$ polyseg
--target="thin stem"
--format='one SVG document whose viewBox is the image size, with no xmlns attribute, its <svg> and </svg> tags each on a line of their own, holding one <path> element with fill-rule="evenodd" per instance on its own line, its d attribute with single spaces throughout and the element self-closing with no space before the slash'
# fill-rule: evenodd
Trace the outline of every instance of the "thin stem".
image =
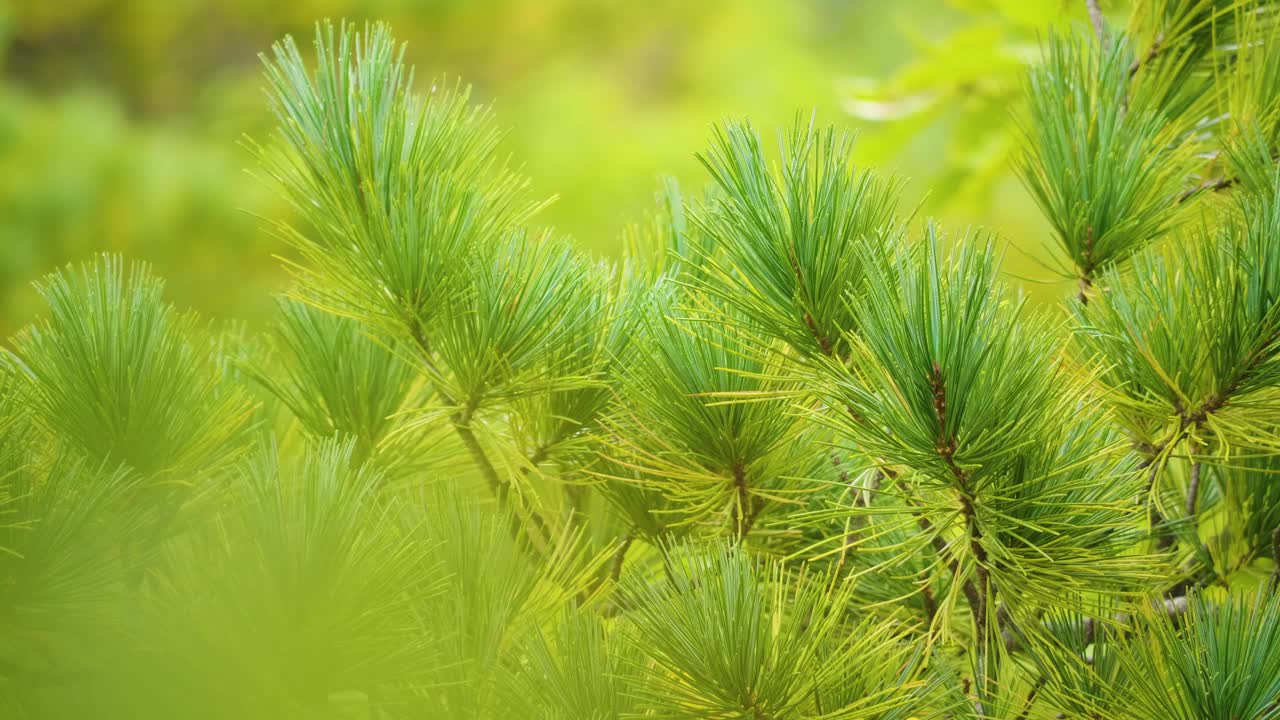
<svg viewBox="0 0 1280 720">
<path fill-rule="evenodd" d="M 471 427 L 472 420 L 481 400 L 480 394 L 476 394 L 461 405 L 453 396 L 437 383 L 436 392 L 446 404 L 458 408 L 449 418 L 450 422 L 456 433 L 502 508 L 510 508 L 509 483 L 503 481 Z M 410 333 L 422 356 L 422 360 L 431 374 L 437 378 L 442 375 L 433 362 L 430 344 L 419 324 L 412 323 Z M 533 507 L 523 506 L 523 510 L 541 537 L 549 546 L 551 534 L 547 525 L 541 516 Z M 519 512 L 513 512 L 514 525 L 513 532 L 517 538 L 527 533 L 519 524 Z"/>
<path fill-rule="evenodd" d="M 1094 246 L 1094 227 L 1089 224 L 1081 254 L 1079 285 L 1077 298 L 1083 306 L 1087 306 L 1089 301 L 1089 294 L 1093 287 L 1092 278 L 1095 268 L 1095 264 L 1093 256 Z"/>
<path fill-rule="evenodd" d="M 921 591 L 924 604 L 924 608 L 928 622 L 928 626 L 932 628 L 938 612 L 938 608 L 936 596 L 929 582 L 929 578 L 925 576 Z"/>
<path fill-rule="evenodd" d="M 634 542 L 637 534 L 636 530 L 633 526 L 625 535 L 621 544 L 615 552 L 612 559 L 609 577 L 612 583 L 616 585 L 620 578 L 628 551 Z"/>
<path fill-rule="evenodd" d="M 732 467 L 732 482 L 735 495 L 731 516 L 736 541 L 740 543 L 744 540 L 755 518 L 752 499 L 747 485 L 745 467 L 739 462 Z"/>
<path fill-rule="evenodd" d="M 1029 689 L 1022 711 L 1018 715 L 1016 720 L 1025 720 L 1028 718 L 1036 697 L 1040 690 L 1046 683 L 1046 678 L 1041 675 Z"/>
<path fill-rule="evenodd" d="M 1209 178 L 1194 187 L 1187 190 L 1178 195 L 1175 201 L 1177 205 L 1184 203 L 1202 192 L 1217 192 L 1231 188 L 1238 182 L 1238 179 L 1230 177 L 1225 177 L 1221 178 Z"/>
<path fill-rule="evenodd" d="M 471 427 L 471 422 L 475 408 L 475 401 L 471 401 L 465 406 L 450 416 L 450 421 L 460 439 L 475 463 L 477 467 L 501 505 L 505 508 L 509 502 L 509 487 L 501 479 Z"/>
<path fill-rule="evenodd" d="M 1186 501 L 1186 514 L 1193 522 L 1196 517 L 1200 483 L 1201 483 L 1202 465 L 1199 461 L 1194 461 L 1191 466 L 1190 471 L 1190 478 Z"/>
<path fill-rule="evenodd" d="M 1162 32 L 1156 37 L 1146 53 L 1142 58 L 1135 59 L 1128 70 L 1128 74 L 1130 78 L 1137 74 L 1142 68 L 1156 59 L 1162 50 L 1162 45 L 1164 37 Z"/>
<path fill-rule="evenodd" d="M 1090 21 L 1097 37 L 1100 42 L 1105 42 L 1106 37 L 1105 22 L 1104 16 L 1100 6 L 1098 0 L 1086 0 L 1086 5 L 1088 12 Z"/>
<path fill-rule="evenodd" d="M 970 552 L 974 558 L 976 582 L 966 583 L 965 592 L 973 616 L 978 656 L 975 681 L 977 697 L 982 698 L 987 683 L 988 641 L 989 622 L 987 609 L 994 593 L 990 580 L 987 551 L 983 544 L 983 535 L 973 502 L 968 473 L 954 461 L 957 445 L 953 430 L 948 429 L 948 401 L 943 373 L 939 363 L 934 361 L 929 380 L 938 427 L 936 450 L 955 479 Z M 977 707 L 979 715 L 983 715 L 980 700 Z"/>
<path fill-rule="evenodd" d="M 1280 590 L 1280 528 L 1276 528 L 1273 532 L 1272 537 L 1272 554 L 1275 567 L 1274 567 L 1271 580 L 1271 589 L 1274 591 Z"/>
</svg>

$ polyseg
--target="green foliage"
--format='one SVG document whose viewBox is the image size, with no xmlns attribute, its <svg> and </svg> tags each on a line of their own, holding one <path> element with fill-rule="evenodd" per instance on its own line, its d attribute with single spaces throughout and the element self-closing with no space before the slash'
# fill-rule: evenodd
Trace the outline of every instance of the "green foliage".
<svg viewBox="0 0 1280 720">
<path fill-rule="evenodd" d="M 731 532 L 741 537 L 751 530 L 761 515 L 796 491 L 794 479 L 808 474 L 824 457 L 810 448 L 819 438 L 810 426 L 772 402 L 730 403 L 716 402 L 717 396 L 740 396 L 770 391 L 775 385 L 759 378 L 764 369 L 737 337 L 716 332 L 713 327 L 720 314 L 694 308 L 687 312 L 675 310 L 673 292 L 656 298 L 635 340 L 631 364 L 619 371 L 620 409 L 609 422 L 612 461 L 639 472 L 639 482 L 664 494 L 681 512 L 680 522 L 697 522 L 714 515 Z"/>
<path fill-rule="evenodd" d="M 832 387 L 829 405 L 849 405 L 848 428 L 866 451 L 889 461 L 927 471 L 932 482 L 949 485 L 957 480 L 955 471 L 996 465 L 1002 456 L 1017 452 L 1041 432 L 1040 423 L 1052 423 L 1049 413 L 1069 376 L 1053 359 L 1057 340 L 1040 319 L 1024 319 L 1023 302 L 1008 296 L 997 278 L 994 251 L 990 241 L 961 239 L 956 251 L 948 257 L 935 227 L 929 226 L 926 240 L 870 271 L 864 287 L 850 298 L 850 306 L 860 319 L 859 332 L 850 335 L 851 359 L 831 372 L 839 379 Z"/>
<path fill-rule="evenodd" d="M 1104 48 L 1081 37 L 1054 35 L 1049 38 L 1047 62 L 1031 71 L 1028 92 L 1031 102 L 1023 154 L 1018 164 L 1027 187 L 1052 225 L 1059 244 L 1086 289 L 1096 272 L 1121 261 L 1174 227 L 1178 221 L 1189 174 L 1195 168 L 1197 147 L 1176 125 L 1171 125 L 1159 97 L 1164 89 L 1151 83 L 1132 84 L 1130 69 L 1135 62 L 1133 50 L 1121 38 Z"/>
<path fill-rule="evenodd" d="M 539 633 L 528 645 L 528 668 L 521 674 L 510 702 L 514 715 L 537 708 L 528 714 L 553 720 L 616 720 L 636 714 L 641 707 L 635 694 L 638 686 L 638 669 L 643 658 L 635 643 L 623 637 L 624 630 L 609 627 L 598 615 L 566 612 L 548 633 Z"/>
<path fill-rule="evenodd" d="M 115 551 L 121 541 L 138 528 L 118 507 L 137 480 L 128 471 L 99 467 L 64 456 L 42 457 L 33 450 L 37 430 L 21 409 L 28 397 L 19 379 L 0 369 L 0 506 L 0 633 L 5 651 L 0 653 L 0 674 L 13 681 L 41 678 L 52 669 L 66 665 L 91 667 L 97 660 L 95 644 L 122 630 L 111 617 L 115 602 L 120 600 L 123 560 Z M 11 688 L 0 685 L 0 697 L 9 698 Z"/>
<path fill-rule="evenodd" d="M 449 314 L 427 330 L 426 341 L 418 340 L 421 351 L 438 353 L 440 369 L 433 379 L 438 389 L 461 403 L 479 404 L 486 400 L 508 400 L 527 393 L 569 387 L 585 379 L 566 375 L 572 370 L 550 361 L 550 348 L 583 341 L 577 329 L 600 321 L 589 314 L 598 311 L 592 300 L 596 284 L 588 272 L 591 268 L 569 244 L 545 238 L 527 238 L 518 235 L 497 242 L 492 249 L 485 248 L 473 273 L 467 275 L 468 287 L 456 302 L 444 304 Z"/>
<path fill-rule="evenodd" d="M 950 256 L 944 255 L 937 232 L 930 226 L 925 242 L 869 273 L 864 288 L 850 303 L 861 322 L 848 363 L 828 363 L 813 382 L 825 405 L 847 410 L 828 419 L 886 467 L 899 492 L 924 522 L 922 540 L 951 539 L 954 524 L 962 537 L 942 555 L 957 571 L 948 604 L 956 602 L 968 577 L 983 585 L 990 581 L 1028 606 L 1051 605 L 1070 599 L 1066 592 L 1110 591 L 1123 593 L 1140 589 L 1147 559 L 1127 552 L 1134 540 L 1132 496 L 1141 489 L 1131 464 L 1116 454 L 1102 415 L 1082 406 L 1089 396 L 1089 376 L 1073 371 L 1063 363 L 1059 339 L 1043 316 L 1031 316 L 997 279 L 991 242 L 964 239 Z"/>
<path fill-rule="evenodd" d="M 770 336 L 780 338 L 803 354 L 845 354 L 842 339 L 858 322 L 845 303 L 846 292 L 858 286 L 862 264 L 872 260 L 876 241 L 895 234 L 896 184 L 850 166 L 851 139 L 830 128 L 821 131 L 797 121 L 783 150 L 781 168 L 770 167 L 760 136 L 747 124 L 732 124 L 717 131 L 712 150 L 701 157 L 719 191 L 695 221 L 724 255 L 710 261 L 725 286 L 715 292 Z"/>
<path fill-rule="evenodd" d="M 921 669 L 916 652 L 902 640 L 902 629 L 873 620 L 850 622 L 844 615 L 851 584 L 827 576 L 789 575 L 779 563 L 770 562 L 758 569 L 752 559 L 736 548 L 703 550 L 686 546 L 672 551 L 670 586 L 655 585 L 641 578 L 623 590 L 637 596 L 636 640 L 657 662 L 643 669 L 650 679 L 641 701 L 657 717 L 682 718 L 721 717 L 790 717 L 875 718 L 905 717 L 925 683 L 919 679 Z M 855 675 L 846 671 L 855 661 L 859 666 Z"/>
<path fill-rule="evenodd" d="M 288 154 L 262 152 L 270 172 L 311 227 L 308 232 L 285 226 L 280 231 L 310 265 L 297 271 L 306 288 L 325 306 L 404 333 L 431 324 L 463 283 L 462 272 L 480 242 L 506 233 L 533 208 L 518 199 L 523 182 L 494 162 L 498 134 L 487 111 L 470 106 L 468 90 L 437 88 L 425 99 L 410 90 L 413 78 L 384 26 L 379 26 L 362 35 L 330 26 L 316 33 L 316 70 L 311 72 L 291 38 L 277 45 L 266 64 L 281 135 L 289 150 Z"/>
<path fill-rule="evenodd" d="M 509 536 L 512 515 L 484 510 L 473 500 L 461 500 L 447 491 L 425 497 L 428 508 L 424 529 L 447 578 L 444 591 L 423 605 L 425 627 L 438 634 L 436 647 L 441 657 L 414 704 L 419 716 L 473 718 L 503 716 L 504 689 L 515 683 L 544 680 L 535 675 L 522 678 L 522 658 L 510 656 L 512 650 L 526 646 L 576 598 L 581 598 L 589 589 L 595 559 L 585 555 L 575 537 L 560 543 L 552 553 L 531 561 L 527 541 Z M 521 705 L 509 715 L 516 718 L 526 710 Z"/>
<path fill-rule="evenodd" d="M 443 589 L 440 567 L 425 556 L 428 542 L 402 504 L 381 495 L 382 475 L 353 457 L 353 442 L 326 439 L 309 447 L 294 467 L 282 467 L 275 447 L 263 447 L 243 463 L 236 476 L 232 493 L 233 506 L 206 527 L 195 528 L 172 545 L 147 604 L 149 636 L 142 659 L 150 687 L 140 691 L 157 693 L 157 711 L 200 713 L 199 717 L 342 717 L 341 702 L 353 693 L 372 706 L 389 701 L 388 693 L 423 680 L 433 666 L 432 635 L 423 631 L 419 607 Z"/>
<path fill-rule="evenodd" d="M 1107 275 L 1108 291 L 1097 305 L 1077 312 L 1083 331 L 1079 334 L 1086 353 L 1097 355 L 1108 366 L 1101 379 L 1119 398 L 1126 424 L 1137 440 L 1159 449 L 1175 443 L 1191 432 L 1203 443 L 1222 435 L 1231 440 L 1217 444 L 1224 453 L 1232 446 L 1274 445 L 1267 429 L 1271 422 L 1277 365 L 1275 359 L 1280 330 L 1280 246 L 1276 241 L 1280 227 L 1280 207 L 1273 190 L 1267 198 L 1242 204 L 1243 221 L 1230 221 L 1218 230 L 1201 229 L 1176 246 L 1149 251 L 1135 258 L 1129 271 Z"/>
<path fill-rule="evenodd" d="M 1275 594 L 1252 593 L 1216 602 L 1196 593 L 1176 602 L 1141 605 L 1135 615 L 1118 617 L 1118 623 L 1099 628 L 1077 618 L 1061 617 L 1061 637 L 1065 640 L 1051 660 L 1056 666 L 1046 665 L 1049 691 L 1061 695 L 1082 714 L 1135 720 L 1157 717 L 1274 719 L 1280 707 L 1275 704 L 1280 676 L 1276 663 L 1278 601 Z M 1083 641 L 1092 646 L 1084 657 L 1069 649 Z"/>
<path fill-rule="evenodd" d="M 1142 621 L 1148 630 L 1141 639 L 1121 646 L 1117 661 L 1132 682 L 1123 695 L 1131 706 L 1121 717 L 1190 716 L 1224 720 L 1237 717 L 1274 718 L 1280 711 L 1274 700 L 1280 692 L 1280 662 L 1276 650 L 1280 643 L 1280 597 L 1273 593 L 1269 596 L 1237 597 L 1215 605 L 1198 598 L 1190 598 L 1183 623 L 1175 623 L 1168 614 L 1148 611 Z"/>
<path fill-rule="evenodd" d="M 1141 5 L 1128 32 L 1050 36 L 1046 64 L 1033 70 L 1023 168 L 1083 286 L 1067 308 L 1035 308 L 1004 276 L 996 241 L 980 231 L 945 237 L 931 220 L 916 229 L 898 211 L 899 184 L 854 167 L 848 136 L 797 120 L 773 163 L 747 123 L 718 129 L 703 160 L 712 182 L 705 197 L 686 199 L 667 181 L 654 216 L 627 232 L 628 256 L 618 263 L 589 261 L 571 242 L 535 226 L 523 178 L 500 161 L 496 124 L 460 87 L 420 94 L 386 26 L 319 25 L 313 63 L 289 39 L 279 44 L 266 70 L 282 141 L 258 152 L 296 214 L 274 226 L 297 253 L 288 262 L 298 284 L 263 345 L 242 329 L 214 333 L 163 299 L 160 280 L 112 255 L 54 274 L 38 286 L 49 312 L 13 337 L 0 365 L 0 709 L 16 717 L 399 718 L 982 718 L 1280 718 L 1280 497 L 1277 482 L 1280 184 L 1275 166 L 1271 16 L 1255 3 L 1176 2 Z"/>
<path fill-rule="evenodd" d="M 226 464 L 242 443 L 251 408 L 243 393 L 227 382 L 210 354 L 210 343 L 194 315 L 180 312 L 162 299 L 163 282 L 153 276 L 145 265 L 126 266 L 119 256 L 105 256 L 49 276 L 37 287 L 49 307 L 49 315 L 13 338 L 13 359 L 33 385 L 31 401 L 40 408 L 36 417 L 52 433 L 97 462 L 124 463 L 149 478 L 206 474 Z"/>
<path fill-rule="evenodd" d="M 260 361 L 249 363 L 247 371 L 285 404 L 311 435 L 318 437 L 337 436 L 355 438 L 357 455 L 367 458 L 395 426 L 394 419 L 415 396 L 415 374 L 411 365 L 403 360 L 396 344 L 366 335 L 356 321 L 322 312 L 301 302 L 281 300 L 277 332 L 283 367 L 280 372 L 259 366 Z"/>
</svg>

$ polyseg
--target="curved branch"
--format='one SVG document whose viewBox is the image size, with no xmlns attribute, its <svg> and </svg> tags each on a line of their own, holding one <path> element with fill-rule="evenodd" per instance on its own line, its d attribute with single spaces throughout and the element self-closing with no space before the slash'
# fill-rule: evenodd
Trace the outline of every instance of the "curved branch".
<svg viewBox="0 0 1280 720">
<path fill-rule="evenodd" d="M 510 508 L 510 482 L 503 481 L 471 427 L 472 421 L 481 399 L 478 395 L 461 404 L 441 386 L 434 389 L 446 404 L 458 409 L 448 417 L 452 427 L 498 501 L 500 508 Z M 441 376 L 433 361 L 430 344 L 420 324 L 415 322 L 410 325 L 410 335 L 421 354 L 422 360 L 432 375 Z M 522 503 L 519 509 L 524 512 L 541 537 L 549 546 L 550 532 L 548 526 L 537 510 Z M 519 522 L 520 512 L 513 512 L 513 533 L 518 540 L 527 534 Z"/>
</svg>

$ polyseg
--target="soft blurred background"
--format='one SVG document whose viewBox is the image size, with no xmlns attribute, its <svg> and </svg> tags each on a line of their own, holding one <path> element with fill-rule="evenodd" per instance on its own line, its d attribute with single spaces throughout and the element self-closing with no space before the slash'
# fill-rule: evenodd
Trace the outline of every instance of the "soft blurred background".
<svg viewBox="0 0 1280 720">
<path fill-rule="evenodd" d="M 1006 267 L 1036 296 L 1054 298 L 1053 273 L 1037 258 L 1046 230 L 1010 168 L 1023 63 L 1034 61 L 1048 27 L 1085 20 L 1084 2 L 1050 0 L 0 0 L 0 337 L 38 311 L 28 283 L 60 265 L 109 248 L 152 263 L 169 281 L 169 296 L 210 316 L 262 323 L 286 278 L 274 254 L 284 251 L 261 218 L 287 215 L 270 186 L 254 177 L 243 137 L 266 138 L 273 124 L 262 95 L 257 55 L 288 32 L 308 43 L 314 21 L 324 18 L 386 19 L 403 41 L 422 85 L 441 75 L 462 77 L 510 129 L 506 148 L 533 179 L 535 192 L 560 198 L 542 217 L 600 257 L 618 254 L 623 227 L 650 212 L 660 176 L 668 173 L 696 192 L 706 180 L 693 154 L 706 144 L 712 122 L 746 115 L 768 135 L 801 113 L 859 132 L 859 160 L 908 177 L 909 204 L 955 228 L 987 226 L 1011 242 Z"/>
</svg>

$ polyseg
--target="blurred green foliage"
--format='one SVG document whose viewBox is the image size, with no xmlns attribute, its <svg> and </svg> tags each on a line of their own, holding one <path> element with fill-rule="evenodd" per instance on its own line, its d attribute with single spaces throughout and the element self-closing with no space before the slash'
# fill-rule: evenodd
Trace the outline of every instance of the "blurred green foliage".
<svg viewBox="0 0 1280 720">
<path fill-rule="evenodd" d="M 1008 169 L 1013 114 L 1023 63 L 1038 56 L 1036 33 L 1054 23 L 1083 19 L 1083 4 L 1056 0 L 902 0 L 892 3 L 833 0 L 659 0 L 641 3 L 600 0 L 9 0 L 0 15 L 0 331 L 6 334 L 31 318 L 38 304 L 28 283 L 56 266 L 110 249 L 154 264 L 178 305 L 254 323 L 272 310 L 270 293 L 283 287 L 284 275 L 271 255 L 285 250 L 259 217 L 287 218 L 286 207 L 251 172 L 256 164 L 239 143 L 242 136 L 265 137 L 272 122 L 262 98 L 258 54 L 286 32 L 307 37 L 314 21 L 326 17 L 388 20 L 408 44 L 420 86 L 440 77 L 460 77 L 495 108 L 508 133 L 503 148 L 533 177 L 535 195 L 559 197 L 541 217 L 598 254 L 616 254 L 625 226 L 649 213 L 663 174 L 696 189 L 708 180 L 692 153 L 707 144 L 711 122 L 746 116 L 765 130 L 786 125 L 798 110 L 858 130 L 857 157 L 908 177 L 907 198 L 948 220 L 994 227 L 1007 237 L 1047 235 L 1041 219 Z M 1014 269 L 1042 279 L 1047 272 L 1024 258 L 1013 258 Z"/>
</svg>

